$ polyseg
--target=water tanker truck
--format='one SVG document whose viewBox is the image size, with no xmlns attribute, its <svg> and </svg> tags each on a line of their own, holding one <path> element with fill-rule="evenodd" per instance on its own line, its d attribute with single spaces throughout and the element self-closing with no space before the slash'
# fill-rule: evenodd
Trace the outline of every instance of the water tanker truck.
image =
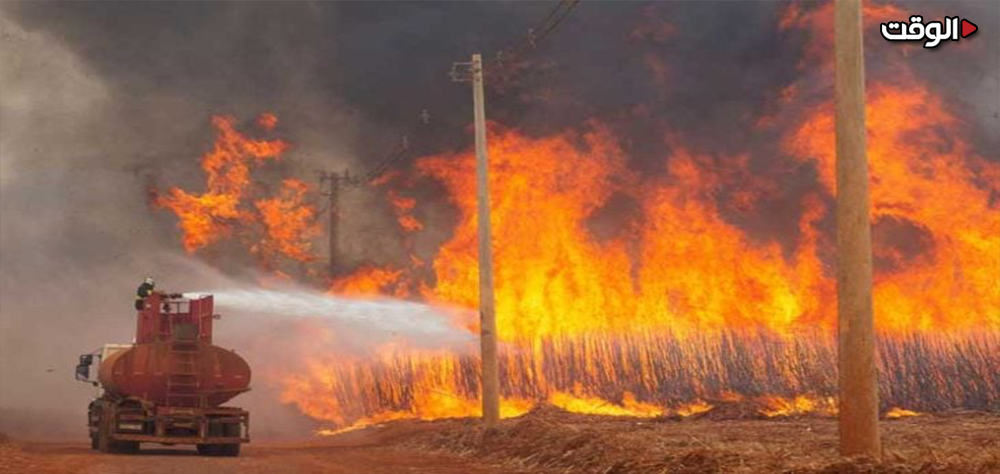
<svg viewBox="0 0 1000 474">
<path fill-rule="evenodd" d="M 202 455 L 238 456 L 241 444 L 249 441 L 249 413 L 241 408 L 222 405 L 249 388 L 251 371 L 245 360 L 234 352 L 212 344 L 212 323 L 218 316 L 213 313 L 213 296 L 190 298 L 156 292 L 144 299 L 138 314 L 134 344 L 107 344 L 93 353 L 81 355 L 76 371 L 76 379 L 98 386 L 98 395 L 89 405 L 87 418 L 92 448 L 105 452 L 131 453 L 138 451 L 140 443 L 193 444 Z M 97 366 L 96 380 L 92 378 L 92 366 Z"/>
</svg>

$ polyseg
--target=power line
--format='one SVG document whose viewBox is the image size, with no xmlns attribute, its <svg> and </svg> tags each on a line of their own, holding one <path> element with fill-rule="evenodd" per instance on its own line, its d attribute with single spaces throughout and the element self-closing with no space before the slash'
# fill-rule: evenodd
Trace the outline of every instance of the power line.
<svg viewBox="0 0 1000 474">
<path fill-rule="evenodd" d="M 511 81 L 512 76 L 524 67 L 521 61 L 524 55 L 538 47 L 539 43 L 553 32 L 581 1 L 579 0 L 561 0 L 548 13 L 546 17 L 540 21 L 515 45 L 507 49 L 497 52 L 493 59 L 484 65 L 484 73 L 490 75 L 490 84 L 495 87 L 501 88 Z"/>
<path fill-rule="evenodd" d="M 581 0 L 560 0 L 541 21 L 536 24 L 521 40 L 511 47 L 496 53 L 493 60 L 484 65 L 484 72 L 491 75 L 491 85 L 502 88 L 522 66 L 520 62 L 524 55 L 536 48 L 541 41 L 552 33 Z M 423 130 L 418 126 L 413 129 L 410 134 L 403 135 L 401 139 L 388 155 L 381 160 L 370 170 L 359 178 L 344 180 L 342 184 L 349 187 L 359 187 L 372 183 L 392 167 L 407 157 L 410 149 L 410 138 Z M 425 108 L 418 116 L 421 124 L 428 125 L 430 117 Z M 454 80 L 459 80 L 459 75 L 464 74 L 453 66 L 451 73 Z"/>
<path fill-rule="evenodd" d="M 550 35 L 580 2 L 580 0 L 561 0 L 514 45 L 496 53 L 493 59 L 483 65 L 483 75 L 489 74 L 491 80 L 486 83 L 502 89 L 523 66 L 523 58 L 529 52 L 537 48 L 540 42 Z M 408 157 L 411 146 L 411 137 L 419 135 L 429 123 L 430 116 L 425 108 L 418 116 L 419 124 L 411 129 L 410 133 L 404 134 L 388 154 L 379 161 L 366 173 L 360 176 L 351 176 L 347 170 L 343 174 L 333 173 L 324 173 L 320 183 L 330 182 L 331 190 L 322 194 L 329 195 L 335 185 L 339 188 L 354 188 L 368 185 L 375 181 L 391 168 Z M 455 81 L 465 81 L 471 78 L 467 63 L 454 63 L 449 73 Z"/>
<path fill-rule="evenodd" d="M 343 173 L 331 172 L 320 172 L 320 194 L 328 198 L 326 209 L 329 216 L 328 242 L 329 246 L 328 275 L 331 280 L 336 277 L 339 264 L 337 256 L 337 250 L 339 223 L 339 195 L 342 190 L 369 185 L 377 180 L 391 168 L 410 155 L 412 137 L 420 135 L 431 119 L 429 114 L 425 108 L 418 116 L 418 124 L 400 138 L 387 155 L 378 162 L 367 172 L 360 176 L 352 176 L 347 169 Z M 498 52 L 490 62 L 478 67 L 481 81 L 482 74 L 488 72 L 490 76 L 490 84 L 501 89 L 523 66 L 523 57 L 529 52 L 535 49 L 541 41 L 552 33 L 581 0 L 561 0 L 532 29 L 513 46 Z M 454 80 L 472 80 L 472 63 L 454 63 L 450 72 Z"/>
<path fill-rule="evenodd" d="M 369 171 L 362 175 L 351 175 L 349 170 L 345 170 L 343 173 L 319 171 L 321 184 L 329 182 L 332 187 L 334 182 L 338 188 L 354 188 L 368 185 L 375 181 L 393 166 L 407 157 L 411 148 L 411 141 L 410 136 L 416 135 L 420 130 L 419 126 L 412 128 L 410 132 L 401 136 L 389 153 L 376 163 Z M 429 123 L 429 115 L 424 109 L 420 116 L 421 123 L 425 125 Z M 324 191 L 321 185 L 320 193 L 327 196 L 332 192 L 331 187 Z"/>
<path fill-rule="evenodd" d="M 483 64 L 484 75 L 489 75 L 488 85 L 502 89 L 520 69 L 524 69 L 523 58 L 527 53 L 537 48 L 541 41 L 552 33 L 559 25 L 580 2 L 580 0 L 560 0 L 553 8 L 549 10 L 548 14 L 533 27 L 514 45 L 496 53 L 492 59 Z M 467 82 L 471 80 L 470 63 L 453 63 L 449 74 L 452 79 L 458 82 Z"/>
</svg>

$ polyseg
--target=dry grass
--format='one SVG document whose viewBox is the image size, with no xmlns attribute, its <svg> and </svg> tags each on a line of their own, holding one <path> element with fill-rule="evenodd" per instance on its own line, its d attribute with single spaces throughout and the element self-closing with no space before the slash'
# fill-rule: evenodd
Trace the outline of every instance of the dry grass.
<svg viewBox="0 0 1000 474">
<path fill-rule="evenodd" d="M 837 394 L 836 343 L 832 335 L 820 332 L 786 337 L 763 331 L 725 331 L 717 333 L 694 334 L 680 338 L 669 334 L 595 335 L 549 339 L 533 344 L 502 344 L 500 354 L 501 392 L 504 397 L 526 400 L 547 400 L 553 392 L 573 392 L 576 386 L 584 387 L 586 394 L 619 404 L 627 391 L 639 401 L 665 407 L 735 394 L 750 398 L 773 395 L 788 398 L 803 395 L 825 398 Z M 877 351 L 879 395 L 883 410 L 895 407 L 927 412 L 962 408 L 1000 412 L 1000 333 L 958 335 L 918 334 L 879 337 Z M 369 361 L 333 361 L 321 371 L 324 376 L 306 380 L 301 389 L 301 404 L 323 407 L 317 413 L 336 413 L 341 424 L 391 411 L 421 413 L 428 391 L 440 392 L 473 406 L 477 405 L 479 381 L 478 356 L 457 354 L 415 357 L 405 352 Z"/>
</svg>

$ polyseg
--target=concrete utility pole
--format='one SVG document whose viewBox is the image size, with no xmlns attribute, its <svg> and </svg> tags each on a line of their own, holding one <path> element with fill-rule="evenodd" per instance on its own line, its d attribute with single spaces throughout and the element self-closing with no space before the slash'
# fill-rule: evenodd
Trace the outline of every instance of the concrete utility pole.
<svg viewBox="0 0 1000 474">
<path fill-rule="evenodd" d="M 452 75 L 454 80 L 464 82 L 471 80 L 473 87 L 477 181 L 478 225 L 479 247 L 479 281 L 481 329 L 482 402 L 483 420 L 487 427 L 495 426 L 499 420 L 499 380 L 497 352 L 494 290 L 492 268 L 492 261 L 488 156 L 486 131 L 482 59 L 480 54 L 474 54 L 470 63 L 460 63 L 453 66 Z M 456 72 L 455 66 L 468 66 L 471 77 Z"/>
<path fill-rule="evenodd" d="M 352 176 L 347 168 L 343 173 L 331 172 L 320 172 L 320 189 L 326 189 L 321 193 L 328 198 L 328 217 L 329 221 L 328 236 L 328 278 L 332 282 L 338 274 L 339 258 L 338 254 L 339 222 L 340 218 L 339 205 L 339 199 L 341 191 L 369 184 L 376 180 L 395 164 L 407 156 L 410 146 L 409 137 L 404 135 L 399 143 L 391 153 L 380 161 L 367 173 L 361 176 Z M 418 118 L 423 125 L 429 123 L 429 115 L 425 109 Z"/>
<path fill-rule="evenodd" d="M 872 294 L 872 258 L 869 207 L 869 181 L 866 146 L 864 65 L 861 0 L 837 0 L 835 7 L 836 155 L 837 191 L 836 206 L 838 269 L 838 298 L 839 426 L 841 455 L 863 455 L 878 459 L 881 455 L 878 422 L 878 403 Z"/>
<path fill-rule="evenodd" d="M 328 235 L 328 277 L 332 282 L 336 275 L 336 267 L 338 263 L 337 251 L 338 245 L 339 209 L 339 197 L 341 181 L 346 181 L 350 179 L 346 171 L 343 176 L 335 172 L 324 173 L 320 175 L 321 188 L 324 183 L 329 183 L 327 190 L 324 195 L 328 197 L 328 216 L 329 220 Z"/>
</svg>

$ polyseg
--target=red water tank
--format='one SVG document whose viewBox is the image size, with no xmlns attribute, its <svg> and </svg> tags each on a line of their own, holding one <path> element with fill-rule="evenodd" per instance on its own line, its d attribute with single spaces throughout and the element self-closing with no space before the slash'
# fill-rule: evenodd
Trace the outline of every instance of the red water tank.
<svg viewBox="0 0 1000 474">
<path fill-rule="evenodd" d="M 234 352 L 212 344 L 213 301 L 211 295 L 194 299 L 174 298 L 158 293 L 146 298 L 143 310 L 139 310 L 136 343 L 130 348 L 113 353 L 100 363 L 98 378 L 104 389 L 110 394 L 122 397 L 132 397 L 161 406 L 190 407 L 213 407 L 224 403 L 239 394 L 249 390 L 251 371 L 245 360 Z"/>
</svg>

